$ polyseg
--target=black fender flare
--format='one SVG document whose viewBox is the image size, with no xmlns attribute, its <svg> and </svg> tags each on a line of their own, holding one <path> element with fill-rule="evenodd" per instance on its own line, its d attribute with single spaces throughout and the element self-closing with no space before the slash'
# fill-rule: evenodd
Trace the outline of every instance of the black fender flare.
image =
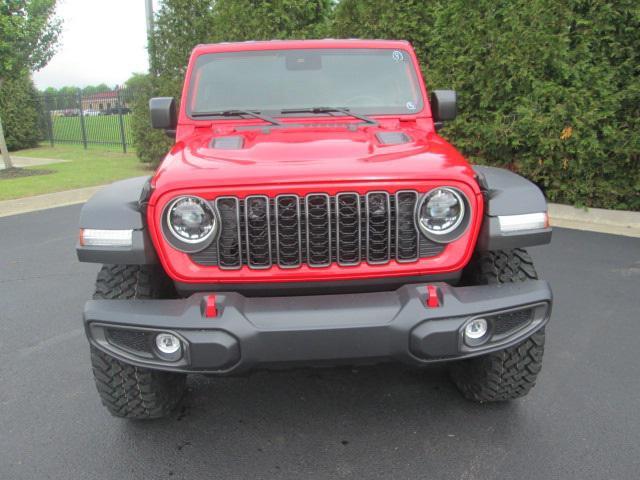
<svg viewBox="0 0 640 480">
<path fill-rule="evenodd" d="M 515 173 L 505 169 L 487 166 L 474 165 L 473 168 L 477 176 L 477 180 L 483 192 L 485 199 L 485 208 L 483 221 L 477 243 L 476 249 L 482 251 L 517 248 L 538 245 L 547 244 L 551 241 L 552 229 L 548 227 L 507 233 L 501 230 L 499 217 L 503 216 L 522 215 L 537 213 L 547 213 L 547 204 L 544 194 L 534 183 Z"/>
<path fill-rule="evenodd" d="M 150 177 L 145 176 L 132 178 L 115 182 L 101 189 L 88 200 L 82 208 L 80 215 L 79 228 L 84 229 L 111 230 L 132 230 L 132 243 L 130 247 L 84 246 L 78 241 L 76 250 L 79 261 L 92 263 L 133 265 L 158 263 L 157 255 L 149 236 L 146 221 L 146 202 L 151 192 Z"/>
</svg>

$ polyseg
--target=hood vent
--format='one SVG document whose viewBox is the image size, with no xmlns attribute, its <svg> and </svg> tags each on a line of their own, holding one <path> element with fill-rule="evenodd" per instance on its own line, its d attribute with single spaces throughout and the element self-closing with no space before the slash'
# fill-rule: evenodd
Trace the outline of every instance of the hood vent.
<svg viewBox="0 0 640 480">
<path fill-rule="evenodd" d="M 213 139 L 210 144 L 210 148 L 231 150 L 242 149 L 244 145 L 244 138 L 241 136 L 226 136 L 222 137 L 217 137 Z"/>
<path fill-rule="evenodd" d="M 376 137 L 380 144 L 385 145 L 395 145 L 408 143 L 412 140 L 409 136 L 402 132 L 376 132 Z"/>
</svg>

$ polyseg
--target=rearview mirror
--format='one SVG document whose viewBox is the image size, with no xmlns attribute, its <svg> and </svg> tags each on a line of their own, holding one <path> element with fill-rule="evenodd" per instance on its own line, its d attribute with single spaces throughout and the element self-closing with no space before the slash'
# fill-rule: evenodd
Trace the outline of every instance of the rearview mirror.
<svg viewBox="0 0 640 480">
<path fill-rule="evenodd" d="M 431 108 L 434 121 L 436 124 L 436 128 L 440 128 L 445 121 L 449 121 L 455 119 L 457 112 L 457 93 L 453 90 L 434 90 L 431 95 Z"/>
<path fill-rule="evenodd" d="M 150 99 L 149 104 L 151 124 L 152 128 L 161 129 L 166 130 L 168 134 L 171 133 L 175 135 L 175 130 L 177 126 L 177 120 L 176 103 L 174 97 L 158 97 Z"/>
</svg>

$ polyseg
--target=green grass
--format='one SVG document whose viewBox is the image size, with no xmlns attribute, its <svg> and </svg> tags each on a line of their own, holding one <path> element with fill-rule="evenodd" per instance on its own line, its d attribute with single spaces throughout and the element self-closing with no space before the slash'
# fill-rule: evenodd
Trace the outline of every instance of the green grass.
<svg viewBox="0 0 640 480">
<path fill-rule="evenodd" d="M 118 115 L 107 115 L 103 116 L 83 116 L 84 121 L 87 143 L 102 143 L 121 144 L 121 138 L 120 121 Z M 52 121 L 53 137 L 55 141 L 64 142 L 75 142 L 82 143 L 82 132 L 80 116 L 72 117 L 53 116 Z M 130 123 L 131 115 L 123 115 L 122 118 L 126 141 L 130 144 L 132 137 Z"/>
<path fill-rule="evenodd" d="M 69 160 L 69 162 L 30 167 L 29 169 L 54 171 L 50 174 L 17 178 L 0 179 L 0 200 L 12 199 L 109 183 L 116 180 L 131 177 L 145 175 L 151 175 L 152 171 L 146 166 L 140 163 L 134 153 L 125 154 L 119 151 L 102 147 L 98 148 L 94 147 L 84 150 L 82 146 L 72 145 L 57 145 L 53 147 L 43 145 L 41 147 L 13 152 L 11 154 L 17 156 L 59 159 Z"/>
</svg>

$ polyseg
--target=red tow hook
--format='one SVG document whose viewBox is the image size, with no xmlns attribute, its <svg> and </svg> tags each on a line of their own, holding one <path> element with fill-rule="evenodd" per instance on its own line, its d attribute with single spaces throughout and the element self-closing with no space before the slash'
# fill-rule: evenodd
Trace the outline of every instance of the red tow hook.
<svg viewBox="0 0 640 480">
<path fill-rule="evenodd" d="M 210 294 L 203 298 L 203 304 L 204 316 L 208 318 L 214 318 L 218 316 L 218 309 L 216 303 L 216 294 Z"/>
<path fill-rule="evenodd" d="M 437 308 L 441 305 L 439 293 L 439 288 L 432 285 L 427 285 L 427 291 L 426 306 L 430 308 Z"/>
</svg>

